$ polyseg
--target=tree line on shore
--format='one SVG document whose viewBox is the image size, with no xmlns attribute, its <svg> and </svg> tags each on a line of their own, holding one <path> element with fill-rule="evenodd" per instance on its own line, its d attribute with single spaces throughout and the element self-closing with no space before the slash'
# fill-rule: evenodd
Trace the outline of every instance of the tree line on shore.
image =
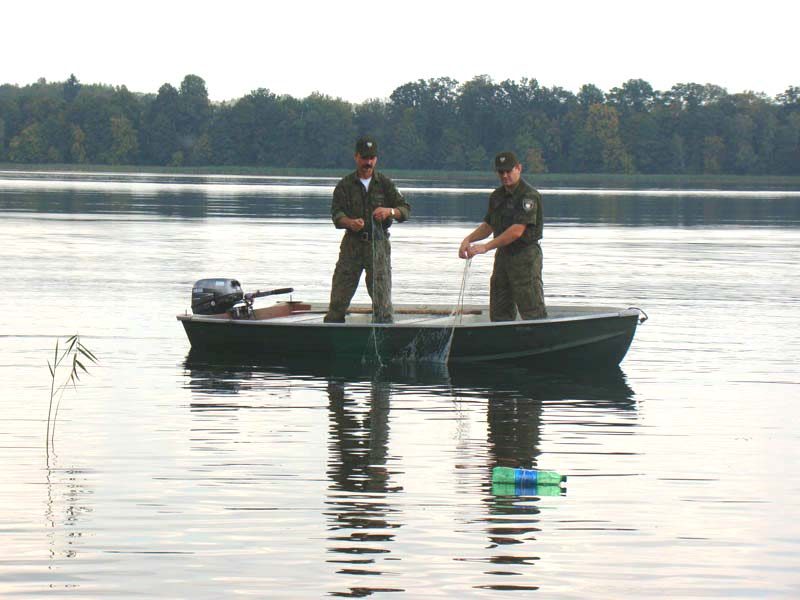
<svg viewBox="0 0 800 600">
<path fill-rule="evenodd" d="M 657 91 L 643 79 L 632 79 L 607 92 L 587 83 L 576 93 L 557 87 L 543 87 L 534 79 L 495 81 L 482 74 L 462 84 L 446 77 L 410 82 L 395 89 L 388 99 L 373 99 L 357 104 L 315 92 L 303 99 L 259 89 L 230 102 L 211 103 L 203 78 L 187 74 L 178 88 L 166 82 L 155 94 L 132 93 L 124 86 L 82 84 L 73 74 L 64 83 L 41 80 L 26 86 L 0 84 L 0 162 L 181 166 L 259 166 L 283 168 L 350 168 L 356 136 L 369 133 L 379 141 L 382 167 L 410 169 L 489 170 L 495 152 L 514 149 L 529 172 L 590 173 L 800 175 L 800 87 L 791 86 L 773 98 L 757 92 L 731 93 L 713 84 L 677 84 L 667 91 Z"/>
</svg>

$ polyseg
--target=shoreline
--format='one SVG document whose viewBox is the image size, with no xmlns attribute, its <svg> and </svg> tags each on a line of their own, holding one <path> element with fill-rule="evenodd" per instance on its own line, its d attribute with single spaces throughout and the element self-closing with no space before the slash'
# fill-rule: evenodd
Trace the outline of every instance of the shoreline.
<svg viewBox="0 0 800 600">
<path fill-rule="evenodd" d="M 537 186 L 558 185 L 602 187 L 611 186 L 634 189 L 646 187 L 668 187 L 672 189 L 699 188 L 710 188 L 737 189 L 757 187 L 763 189 L 800 190 L 800 176 L 744 175 L 667 175 L 580 173 L 523 173 L 527 180 Z M 337 169 L 252 167 L 248 166 L 217 166 L 173 167 L 137 165 L 37 164 L 0 163 L 0 172 L 85 174 L 144 174 L 164 176 L 294 177 L 338 178 L 349 172 L 347 168 Z M 495 186 L 496 180 L 491 172 L 389 169 L 382 171 L 394 179 L 421 179 L 434 181 L 467 182 Z"/>
</svg>

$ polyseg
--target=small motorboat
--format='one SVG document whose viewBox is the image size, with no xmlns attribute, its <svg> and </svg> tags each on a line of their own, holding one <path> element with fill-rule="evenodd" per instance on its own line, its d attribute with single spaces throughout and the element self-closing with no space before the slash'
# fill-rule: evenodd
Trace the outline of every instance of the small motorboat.
<svg viewBox="0 0 800 600">
<path fill-rule="evenodd" d="M 293 292 L 292 287 L 244 294 L 237 279 L 200 279 L 192 289 L 192 312 L 176 316 L 184 327 L 193 351 L 220 351 L 241 352 L 260 357 L 326 359 L 335 360 L 354 358 L 384 363 L 396 361 L 431 361 L 451 364 L 489 362 L 522 364 L 531 367 L 572 367 L 593 368 L 618 366 L 631 345 L 638 324 L 648 317 L 641 309 L 592 306 L 549 306 L 547 319 L 490 322 L 488 306 L 477 306 L 395 305 L 393 323 L 373 323 L 371 305 L 352 305 L 344 323 L 324 323 L 327 305 L 290 300 L 259 308 L 253 306 L 255 298 Z"/>
</svg>

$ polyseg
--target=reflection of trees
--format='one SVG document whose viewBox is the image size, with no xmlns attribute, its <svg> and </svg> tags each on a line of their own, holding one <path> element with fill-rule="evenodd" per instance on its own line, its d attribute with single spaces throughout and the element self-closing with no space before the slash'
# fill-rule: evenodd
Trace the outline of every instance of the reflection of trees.
<svg viewBox="0 0 800 600">
<path fill-rule="evenodd" d="M 330 452 L 327 472 L 330 480 L 327 516 L 331 533 L 329 551 L 338 555 L 327 562 L 346 564 L 339 573 L 365 575 L 380 575 L 380 571 L 366 566 L 374 564 L 377 557 L 391 552 L 385 545 L 395 539 L 392 531 L 401 525 L 390 518 L 395 511 L 385 499 L 385 494 L 398 491 L 402 488 L 390 486 L 390 473 L 386 467 L 389 430 L 390 388 L 388 382 L 371 382 L 369 397 L 363 402 L 347 393 L 344 383 L 329 379 L 328 389 L 330 426 Z M 368 595 L 378 590 L 374 588 L 360 587 L 342 595 L 357 596 Z"/>
<path fill-rule="evenodd" d="M 0 194 L 0 209 L 7 211 L 28 211 L 63 214 L 148 214 L 189 219 L 222 216 L 265 218 L 326 218 L 330 212 L 328 195 L 305 192 L 301 186 L 290 192 L 287 182 L 278 181 L 274 188 L 264 184 L 260 194 L 245 193 L 236 195 L 217 191 L 212 187 L 205 191 L 150 188 L 117 190 L 111 193 L 55 187 L 43 190 L 15 190 L 13 194 Z M 720 191 L 708 196 L 694 194 L 662 196 L 646 191 L 620 194 L 613 192 L 614 182 L 587 182 L 588 187 L 608 190 L 601 195 L 546 194 L 547 223 L 605 223 L 635 226 L 655 226 L 718 225 L 748 223 L 793 226 L 800 224 L 800 205 L 793 196 L 782 195 L 778 186 L 774 197 L 727 195 Z M 446 194 L 414 192 L 414 223 L 473 223 L 482 219 L 485 211 L 485 193 L 466 191 Z M 195 185 L 204 181 L 182 179 L 177 176 L 146 183 L 190 183 Z M 683 181 L 670 181 L 660 184 L 664 189 L 682 189 Z M 575 185 L 567 181 L 539 182 L 542 187 Z M 495 182 L 490 179 L 479 183 L 489 188 Z M 698 183 L 692 188 L 705 189 L 710 185 Z M 430 184 L 440 188 L 445 184 L 436 180 Z M 137 180 L 121 178 L 123 182 L 135 184 Z M 769 187 L 760 182 L 758 190 Z M 415 184 L 428 185 L 426 180 Z M 204 182 L 218 183 L 210 178 Z M 270 202 L 262 201 L 267 195 Z"/>
</svg>

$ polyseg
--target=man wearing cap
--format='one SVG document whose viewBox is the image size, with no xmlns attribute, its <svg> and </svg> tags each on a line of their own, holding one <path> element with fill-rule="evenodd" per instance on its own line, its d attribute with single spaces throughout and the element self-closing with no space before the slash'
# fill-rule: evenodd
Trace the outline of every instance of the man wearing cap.
<svg viewBox="0 0 800 600">
<path fill-rule="evenodd" d="M 391 289 L 391 269 L 389 235 L 388 229 L 394 221 L 403 222 L 410 216 L 410 207 L 390 178 L 375 170 L 377 159 L 377 143 L 370 137 L 361 137 L 356 142 L 354 159 L 356 164 L 356 170 L 340 180 L 334 191 L 331 210 L 332 219 L 336 228 L 346 230 L 341 242 L 339 256 L 333 276 L 329 308 L 324 321 L 330 323 L 344 322 L 346 313 L 359 282 L 362 271 L 366 271 L 367 288 L 373 304 L 373 322 L 392 322 Z"/>
<path fill-rule="evenodd" d="M 501 185 L 490 194 L 488 210 L 483 222 L 462 241 L 459 250 L 459 256 L 464 259 L 496 249 L 493 272 L 490 283 L 490 318 L 493 322 L 514 320 L 518 310 L 522 319 L 546 318 L 542 279 L 542 252 L 539 244 L 543 227 L 541 194 L 521 178 L 522 167 L 513 152 L 507 151 L 498 154 L 495 158 L 495 166 Z M 472 244 L 487 237 L 493 233 L 493 239 L 486 244 Z"/>
</svg>

